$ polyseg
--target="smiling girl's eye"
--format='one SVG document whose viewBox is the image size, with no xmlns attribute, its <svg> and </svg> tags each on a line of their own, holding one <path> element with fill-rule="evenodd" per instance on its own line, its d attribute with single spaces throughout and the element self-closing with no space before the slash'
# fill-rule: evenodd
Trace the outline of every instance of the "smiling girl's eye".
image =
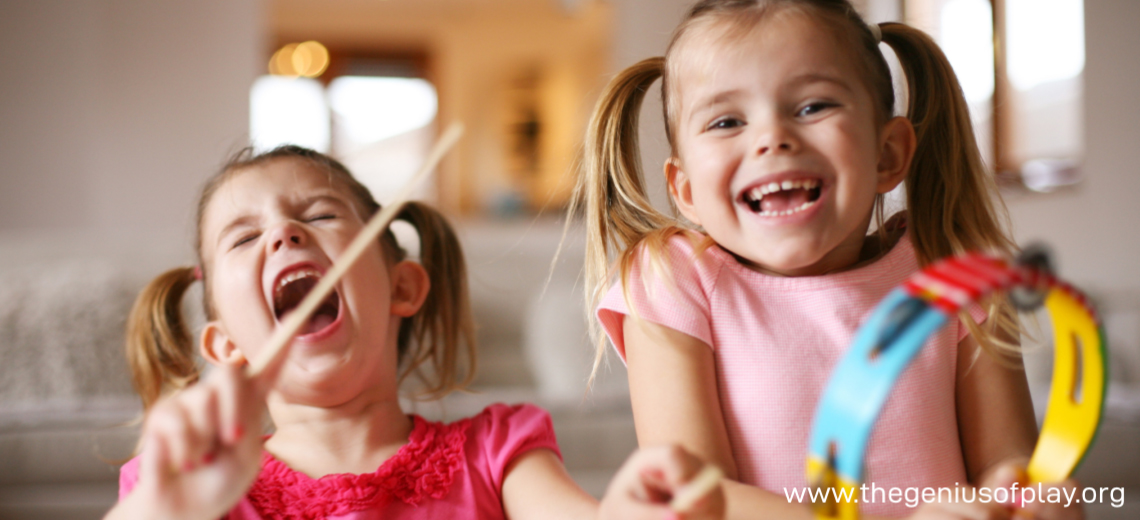
<svg viewBox="0 0 1140 520">
<path fill-rule="evenodd" d="M 797 117 L 804 117 L 814 115 L 834 106 L 832 103 L 818 102 L 814 102 L 803 107 L 796 113 Z"/>
<path fill-rule="evenodd" d="M 739 119 L 732 117 L 725 117 L 714 120 L 707 128 L 707 130 L 728 129 L 736 128 L 744 125 L 744 122 Z"/>
</svg>

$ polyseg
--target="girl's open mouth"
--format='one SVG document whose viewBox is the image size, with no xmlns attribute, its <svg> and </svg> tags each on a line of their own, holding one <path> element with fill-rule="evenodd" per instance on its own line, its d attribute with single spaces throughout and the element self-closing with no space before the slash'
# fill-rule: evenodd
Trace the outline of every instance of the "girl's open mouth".
<svg viewBox="0 0 1140 520">
<path fill-rule="evenodd" d="M 752 188 L 743 192 L 743 202 L 754 212 L 761 216 L 772 217 L 791 215 L 807 209 L 816 203 L 819 199 L 821 191 L 821 182 L 817 179 L 800 179 L 766 183 Z"/>
<path fill-rule="evenodd" d="M 273 300 L 275 316 L 279 323 L 293 310 L 300 304 L 305 297 L 317 284 L 322 276 L 321 272 L 311 268 L 302 268 L 282 276 L 274 287 Z M 326 299 L 319 305 L 310 318 L 301 328 L 298 332 L 298 336 L 304 336 L 320 332 L 335 324 L 339 317 L 340 301 L 338 292 L 334 289 Z"/>
</svg>

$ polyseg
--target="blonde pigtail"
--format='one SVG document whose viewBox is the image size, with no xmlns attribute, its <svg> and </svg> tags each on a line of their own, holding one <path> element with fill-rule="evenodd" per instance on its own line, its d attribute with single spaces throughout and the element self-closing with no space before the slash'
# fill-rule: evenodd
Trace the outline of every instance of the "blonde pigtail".
<svg viewBox="0 0 1140 520">
<path fill-rule="evenodd" d="M 640 61 L 621 72 L 607 86 L 594 110 L 586 135 L 579 183 L 570 204 L 570 215 L 581 213 L 583 208 L 586 227 L 586 259 L 585 264 L 586 302 L 588 315 L 600 302 L 609 285 L 612 273 L 610 269 L 611 257 L 616 251 L 624 280 L 637 246 L 649 235 L 670 229 L 677 230 L 676 221 L 653 207 L 647 194 L 642 170 L 638 136 L 641 105 L 650 86 L 663 75 L 665 63 L 663 56 Z M 594 320 L 590 320 L 590 332 L 597 345 L 591 383 L 605 355 L 605 339 Z"/>
<path fill-rule="evenodd" d="M 882 38 L 896 53 L 906 74 L 909 90 L 908 116 L 915 128 L 917 138 L 916 151 L 906 183 L 911 233 L 920 262 L 927 264 L 937 259 L 971 250 L 979 250 L 1008 254 L 1017 249 L 1006 231 L 1008 220 L 1004 206 L 990 195 L 997 192 L 994 180 L 984 165 L 975 139 L 967 103 L 949 62 L 933 40 L 923 32 L 903 24 L 881 23 Z"/>
<path fill-rule="evenodd" d="M 998 192 L 993 176 L 984 165 L 975 139 L 967 103 L 950 63 L 934 41 L 921 31 L 900 23 L 885 23 L 880 25 L 883 41 L 893 49 L 905 71 L 909 90 L 908 117 L 914 126 L 917 138 L 916 151 L 906 183 L 909 232 L 920 264 L 924 265 L 945 257 L 970 251 L 985 251 L 1007 255 L 1016 251 L 1016 246 L 1008 233 L 1008 215 L 1002 202 L 992 195 Z M 1008 356 L 1020 352 L 1017 342 L 1020 328 L 1016 316 L 1004 298 L 995 298 L 985 304 L 988 317 L 984 326 L 978 326 L 967 313 L 962 313 L 961 320 L 985 351 Z"/>
<path fill-rule="evenodd" d="M 194 345 L 181 311 L 181 301 L 186 291 L 198 278 L 195 268 L 184 267 L 170 270 L 160 275 L 147 285 L 137 298 L 129 314 L 126 339 L 126 354 L 134 387 L 142 399 L 145 413 L 162 396 L 196 382 L 200 374 L 200 369 L 194 358 Z"/>
</svg>

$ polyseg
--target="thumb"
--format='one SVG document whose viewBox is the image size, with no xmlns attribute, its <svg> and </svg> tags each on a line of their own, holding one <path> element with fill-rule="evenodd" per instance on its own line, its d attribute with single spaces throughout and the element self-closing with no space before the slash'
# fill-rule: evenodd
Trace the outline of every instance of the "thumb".
<svg viewBox="0 0 1140 520">
<path fill-rule="evenodd" d="M 170 479 L 172 463 L 170 457 L 170 451 L 163 436 L 155 434 L 149 434 L 145 441 L 139 464 L 139 484 L 145 484 L 150 483 L 159 489 L 163 488 Z"/>
<path fill-rule="evenodd" d="M 1016 482 L 1025 482 L 1025 471 L 1021 465 L 1011 462 L 1006 462 L 1000 464 L 988 473 L 979 483 L 980 486 L 993 488 L 1006 487 L 1010 487 Z"/>
</svg>

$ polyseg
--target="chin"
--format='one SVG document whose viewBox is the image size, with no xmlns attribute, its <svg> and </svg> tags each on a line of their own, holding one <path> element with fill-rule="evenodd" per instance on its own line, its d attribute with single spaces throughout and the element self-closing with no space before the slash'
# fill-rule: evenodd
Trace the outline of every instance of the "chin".
<svg viewBox="0 0 1140 520">
<path fill-rule="evenodd" d="M 805 247 L 798 247 L 793 244 L 788 247 L 775 250 L 770 249 L 758 253 L 755 258 L 749 258 L 763 269 L 785 276 L 809 276 L 815 274 L 811 272 L 813 267 L 819 264 L 823 255 L 805 254 Z"/>
</svg>

